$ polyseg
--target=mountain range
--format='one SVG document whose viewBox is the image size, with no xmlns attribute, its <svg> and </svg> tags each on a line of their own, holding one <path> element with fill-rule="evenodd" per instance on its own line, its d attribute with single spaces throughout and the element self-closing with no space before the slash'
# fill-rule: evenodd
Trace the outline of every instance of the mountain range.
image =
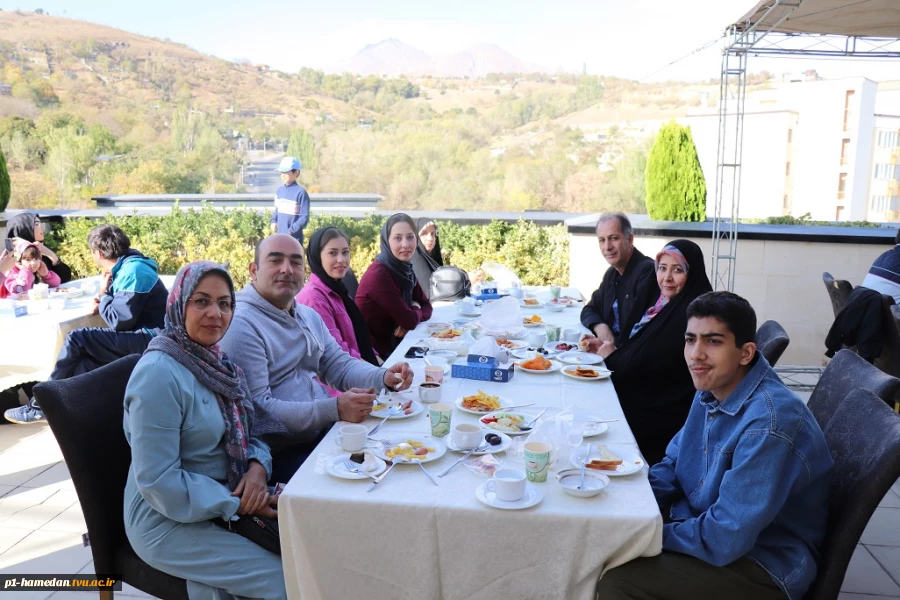
<svg viewBox="0 0 900 600">
<path fill-rule="evenodd" d="M 487 43 L 478 44 L 450 54 L 438 56 L 432 56 L 420 49 L 392 38 L 373 44 L 367 45 L 353 56 L 339 63 L 329 70 L 333 72 L 349 72 L 362 75 L 413 76 L 430 75 L 440 77 L 476 78 L 495 73 L 550 72 L 547 68 L 521 60 L 496 45 Z"/>
</svg>

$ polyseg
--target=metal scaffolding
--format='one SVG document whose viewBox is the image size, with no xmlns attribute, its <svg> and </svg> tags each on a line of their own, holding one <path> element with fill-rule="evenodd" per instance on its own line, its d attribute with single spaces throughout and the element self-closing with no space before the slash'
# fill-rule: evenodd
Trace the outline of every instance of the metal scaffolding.
<svg viewBox="0 0 900 600">
<path fill-rule="evenodd" d="M 759 14 L 753 15 L 753 21 L 733 24 L 727 31 L 728 42 L 723 50 L 720 86 L 716 184 L 713 223 L 712 256 L 710 279 L 716 289 L 733 291 L 734 287 L 739 219 L 742 152 L 747 65 L 749 56 L 771 56 L 829 58 L 900 59 L 900 37 L 851 36 L 810 33 L 792 33 L 777 30 L 808 0 L 772 0 Z"/>
</svg>

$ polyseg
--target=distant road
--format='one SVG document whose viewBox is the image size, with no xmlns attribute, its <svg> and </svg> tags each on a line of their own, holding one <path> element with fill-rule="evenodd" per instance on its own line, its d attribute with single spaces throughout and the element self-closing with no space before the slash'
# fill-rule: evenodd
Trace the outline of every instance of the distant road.
<svg viewBox="0 0 900 600">
<path fill-rule="evenodd" d="M 244 171 L 244 180 L 247 192 L 254 193 L 270 193 L 274 194 L 282 182 L 279 174 L 275 170 L 284 154 L 258 151 L 249 151 L 245 153 L 246 159 Z"/>
</svg>

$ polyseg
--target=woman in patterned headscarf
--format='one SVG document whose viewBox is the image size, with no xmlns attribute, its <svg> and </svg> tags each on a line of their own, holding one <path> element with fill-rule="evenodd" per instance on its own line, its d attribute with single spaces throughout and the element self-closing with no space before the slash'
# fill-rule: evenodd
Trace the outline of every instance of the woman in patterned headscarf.
<svg viewBox="0 0 900 600">
<path fill-rule="evenodd" d="M 214 524 L 213 519 L 229 520 L 236 515 L 256 515 L 276 519 L 275 503 L 266 484 L 271 468 L 270 448 L 255 436 L 259 433 L 275 433 L 278 427 L 262 414 L 256 415 L 242 371 L 216 346 L 231 322 L 235 303 L 232 279 L 221 266 L 208 262 L 194 262 L 180 269 L 167 301 L 165 328 L 150 344 L 135 368 L 126 390 L 124 428 L 133 453 L 125 490 L 125 531 L 136 553 L 147 563 L 162 571 L 187 580 L 190 598 L 286 598 L 281 559 L 253 542 Z"/>
<path fill-rule="evenodd" d="M 610 343 L 600 344 L 599 340 L 590 340 L 589 348 L 604 357 L 606 367 L 613 372 L 612 378 L 624 413 L 649 466 L 663 459 L 669 442 L 684 424 L 696 390 L 684 359 L 684 336 L 687 324 L 686 307 L 697 297 L 712 290 L 701 249 L 692 241 L 680 239 L 669 243 L 656 256 L 656 271 L 660 294 L 655 304 L 648 309 L 626 339 L 624 333 L 618 347 Z"/>
</svg>

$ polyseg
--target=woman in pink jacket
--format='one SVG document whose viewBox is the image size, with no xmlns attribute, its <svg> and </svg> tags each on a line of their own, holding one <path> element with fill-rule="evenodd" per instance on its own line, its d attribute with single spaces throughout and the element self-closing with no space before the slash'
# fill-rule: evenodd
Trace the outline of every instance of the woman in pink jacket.
<svg viewBox="0 0 900 600">
<path fill-rule="evenodd" d="M 350 297 L 342 279 L 349 269 L 350 261 L 350 249 L 348 236 L 336 227 L 326 227 L 318 230 L 311 236 L 307 250 L 307 259 L 311 272 L 308 282 L 296 297 L 297 302 L 314 309 L 321 317 L 332 335 L 343 350 L 352 356 L 366 361 L 376 366 L 380 364 L 371 342 L 368 328 L 360 310 Z"/>
</svg>

